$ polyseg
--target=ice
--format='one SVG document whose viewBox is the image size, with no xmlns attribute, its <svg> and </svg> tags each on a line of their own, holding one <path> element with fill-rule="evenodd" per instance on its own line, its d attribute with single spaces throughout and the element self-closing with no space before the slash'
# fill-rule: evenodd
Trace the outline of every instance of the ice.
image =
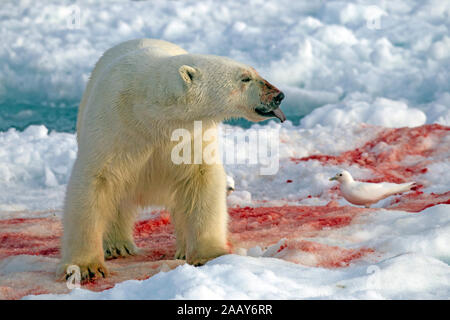
<svg viewBox="0 0 450 320">
<path fill-rule="evenodd" d="M 438 260 L 415 254 L 406 254 L 386 261 L 370 268 L 364 267 L 355 267 L 345 271 L 340 270 L 330 271 L 325 269 L 300 267 L 277 259 L 244 257 L 236 255 L 229 255 L 218 258 L 201 268 L 185 265 L 167 273 L 162 272 L 145 281 L 128 281 L 117 285 L 112 289 L 98 293 L 81 289 L 74 289 L 69 295 L 46 295 L 28 296 L 27 299 L 186 299 L 327 299 L 331 298 L 344 299 L 404 299 L 413 298 L 436 299 L 449 297 L 449 274 L 448 265 Z"/>
<path fill-rule="evenodd" d="M 30 104 L 23 115 L 33 110 L 39 112 L 39 105 L 66 109 L 78 103 L 94 64 L 105 50 L 122 41 L 140 37 L 159 38 L 175 42 L 191 52 L 222 55 L 240 60 L 253 66 L 272 82 L 289 93 L 286 98 L 287 116 L 297 119 L 315 108 L 340 101 L 352 93 L 361 92 L 370 95 L 366 102 L 381 98 L 404 102 L 411 109 L 426 109 L 443 94 L 449 91 L 450 75 L 449 70 L 450 46 L 448 13 L 450 6 L 447 1 L 405 1 L 374 3 L 363 1 L 323 1 L 317 2 L 280 0 L 276 2 L 255 0 L 243 2 L 235 1 L 178 1 L 126 2 L 118 1 L 113 4 L 84 0 L 75 2 L 53 0 L 35 3 L 24 1 L 19 4 L 7 1 L 0 10 L 2 21 L 0 53 L 2 64 L 0 76 L 0 101 L 3 105 Z M 427 123 L 435 121 L 432 117 Z"/>
<path fill-rule="evenodd" d="M 364 101 L 357 98 L 364 98 L 363 97 L 351 96 L 340 103 L 327 105 L 323 107 L 315 109 L 311 113 L 301 120 L 302 127 L 310 128 L 318 124 L 332 127 L 347 126 L 353 123 L 365 123 L 387 127 L 402 127 L 406 126 L 411 127 L 419 126 L 425 124 L 426 120 L 426 116 L 424 112 L 415 108 L 409 108 L 403 101 L 396 101 L 384 98 L 376 98 L 375 101 Z"/>
<path fill-rule="evenodd" d="M 372 171 L 355 163 L 338 165 L 332 162 L 325 166 L 317 161 L 302 161 L 295 163 L 291 159 L 299 159 L 321 154 L 332 156 L 360 147 L 375 138 L 383 129 L 379 127 L 354 123 L 347 126 L 325 126 L 318 124 L 310 128 L 294 126 L 288 123 L 281 125 L 273 122 L 267 127 L 278 131 L 280 140 L 279 151 L 279 168 L 275 175 L 260 176 L 260 164 L 225 164 L 226 170 L 235 178 L 236 190 L 228 199 L 229 205 L 252 206 L 259 201 L 278 201 L 283 199 L 295 202 L 312 203 L 307 197 L 320 197 L 325 200 L 330 200 L 330 195 L 324 192 L 332 187 L 328 179 L 342 169 L 348 170 L 358 179 L 370 179 L 375 177 Z M 0 211 L 43 210 L 61 209 L 66 186 L 77 151 L 75 134 L 70 134 L 53 132 L 49 133 L 44 126 L 31 126 L 23 132 L 12 129 L 6 132 L 0 132 L 0 184 L 4 190 L 0 197 Z M 448 149 L 444 146 L 449 143 L 447 139 L 439 143 L 443 151 L 434 156 L 435 162 L 426 164 L 427 171 L 416 179 L 427 187 L 427 192 L 448 192 Z M 427 148 L 435 149 L 435 138 L 420 140 L 419 158 L 405 158 L 405 167 L 422 160 L 420 153 Z M 401 150 L 393 151 L 390 145 L 380 141 L 374 147 L 372 151 L 377 154 L 389 154 L 398 155 Z M 233 143 L 230 137 L 225 136 L 225 146 Z M 255 146 L 249 146 L 249 152 L 254 154 L 258 150 Z M 224 126 L 234 132 L 239 129 L 244 135 L 246 130 Z M 313 112 L 307 119 L 316 118 Z M 252 128 L 257 130 L 262 128 L 257 125 Z M 409 142 L 404 141 L 406 148 Z"/>
<path fill-rule="evenodd" d="M 73 163 L 76 157 L 77 148 L 75 134 L 48 132 L 47 127 L 41 126 L 29 126 L 25 131 L 21 132 L 11 129 L 6 132 L 0 132 L 0 179 L 0 187 L 4 190 L 0 195 L 0 210 L 40 210 L 60 208 Z"/>
<path fill-rule="evenodd" d="M 450 255 L 447 244 L 450 240 L 450 222 L 448 214 L 449 205 L 439 205 L 415 214 L 381 210 L 373 212 L 362 220 L 371 219 L 371 228 L 363 230 L 359 224 L 351 224 L 337 233 L 330 233 L 331 240 L 355 244 L 359 242 L 376 249 L 378 258 L 368 258 L 351 264 L 345 268 L 330 269 L 304 266 L 309 264 L 313 265 L 324 256 L 319 256 L 310 248 L 299 256 L 283 258 L 282 253 L 294 244 L 284 239 L 264 250 L 257 246 L 247 250 L 247 256 L 227 255 L 214 259 L 201 268 L 183 265 L 169 271 L 163 271 L 146 280 L 140 281 L 132 280 L 117 284 L 114 288 L 100 292 L 77 289 L 66 295 L 48 295 L 28 296 L 27 299 L 324 299 L 328 298 L 349 299 L 446 299 L 450 292 L 450 270 L 448 266 Z M 301 264 L 288 263 L 283 259 L 301 259 Z M 330 259 L 337 258 L 336 250 L 330 251 Z"/>
</svg>

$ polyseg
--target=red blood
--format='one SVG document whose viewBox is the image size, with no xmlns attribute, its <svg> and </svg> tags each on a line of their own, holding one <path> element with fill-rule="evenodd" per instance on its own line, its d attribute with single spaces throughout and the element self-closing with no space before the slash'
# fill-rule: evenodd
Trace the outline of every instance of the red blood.
<svg viewBox="0 0 450 320">
<path fill-rule="evenodd" d="M 38 255 L 54 257 L 59 256 L 59 245 L 62 227 L 60 219 L 56 218 L 18 218 L 14 219 L 8 219 L 0 220 L 0 259 L 5 257 L 24 254 L 31 255 Z"/>
<path fill-rule="evenodd" d="M 37 223 L 41 221 L 45 221 L 47 219 L 45 218 L 13 218 L 15 219 L 10 219 L 0 220 L 0 226 L 15 225 L 25 223 Z"/>
<path fill-rule="evenodd" d="M 428 194 L 416 190 L 415 192 L 411 192 L 394 198 L 388 208 L 390 209 L 406 211 L 411 212 L 420 212 L 427 208 L 440 204 L 450 204 L 450 191 L 442 194 L 433 194 L 435 193 Z"/>
<path fill-rule="evenodd" d="M 290 261 L 302 264 L 327 268 L 332 268 L 347 267 L 352 262 L 374 252 L 374 250 L 370 248 L 348 249 L 305 240 L 289 240 L 278 252 L 276 256 Z"/>
<path fill-rule="evenodd" d="M 287 249 L 287 244 L 284 244 L 281 246 L 280 247 L 277 251 L 277 253 L 278 253 L 285 249 L 286 247 Z"/>
<path fill-rule="evenodd" d="M 297 163 L 305 161 L 315 160 L 327 165 L 357 165 L 371 170 L 377 178 L 366 180 L 368 182 L 380 182 L 384 181 L 389 182 L 400 183 L 408 181 L 414 176 L 426 173 L 428 169 L 426 167 L 430 162 L 429 158 L 441 150 L 437 147 L 446 143 L 442 143 L 444 136 L 449 135 L 450 128 L 437 124 L 433 124 L 413 128 L 383 129 L 379 135 L 374 139 L 366 143 L 361 147 L 350 151 L 344 152 L 337 156 L 320 154 L 301 158 L 291 158 L 291 161 Z M 410 161 L 406 164 L 404 160 L 410 156 Z"/>
<path fill-rule="evenodd" d="M 162 211 L 159 216 L 151 219 L 139 221 L 135 224 L 134 237 L 137 247 L 147 248 L 146 255 L 147 261 L 157 261 L 163 259 L 172 259 L 175 254 L 175 237 L 173 227 L 170 221 L 170 216 L 168 212 Z"/>
<path fill-rule="evenodd" d="M 349 225 L 356 216 L 366 210 L 358 207 L 337 207 L 335 202 L 331 202 L 326 206 L 294 206 L 272 207 L 256 207 L 258 208 L 246 207 L 242 208 L 238 207 L 229 209 L 231 238 L 234 244 L 246 247 L 251 247 L 257 245 L 270 245 L 277 242 L 280 238 L 289 238 L 302 236 L 305 237 L 315 236 L 319 231 L 326 229 L 340 228 Z"/>
<path fill-rule="evenodd" d="M 0 233 L 0 259 L 8 256 L 25 254 L 34 255 L 57 256 L 59 253 L 59 236 L 46 236 L 28 235 L 24 233 Z"/>
<path fill-rule="evenodd" d="M 0 225 L 2 225 L 17 224 L 22 223 L 27 221 L 30 219 L 19 218 L 15 218 L 17 219 L 10 219 L 4 220 L 0 220 Z"/>
<path fill-rule="evenodd" d="M 135 236 L 138 237 L 148 235 L 152 233 L 156 230 L 158 230 L 170 224 L 170 217 L 168 213 L 164 212 L 158 217 L 153 219 L 151 219 L 139 221 L 135 224 Z"/>
</svg>

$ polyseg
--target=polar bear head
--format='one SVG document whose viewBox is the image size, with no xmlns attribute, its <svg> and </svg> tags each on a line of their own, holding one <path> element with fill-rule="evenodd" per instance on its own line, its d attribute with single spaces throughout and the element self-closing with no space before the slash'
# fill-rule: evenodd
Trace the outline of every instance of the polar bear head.
<svg viewBox="0 0 450 320">
<path fill-rule="evenodd" d="M 279 107 L 284 95 L 281 91 L 260 76 L 253 68 L 228 58 L 209 55 L 197 55 L 188 54 L 171 57 L 171 62 L 172 70 L 171 74 L 176 76 L 171 85 L 177 92 L 178 98 L 178 107 L 183 109 L 183 119 L 190 120 L 215 119 L 219 121 L 229 118 L 236 118 L 243 117 L 251 121 L 260 121 L 275 117 L 282 122 L 287 119 Z"/>
</svg>

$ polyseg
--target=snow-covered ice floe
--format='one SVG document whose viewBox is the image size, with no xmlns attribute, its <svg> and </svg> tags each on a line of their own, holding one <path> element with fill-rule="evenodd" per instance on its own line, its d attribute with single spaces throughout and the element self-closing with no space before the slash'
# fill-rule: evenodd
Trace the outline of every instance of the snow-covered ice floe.
<svg viewBox="0 0 450 320">
<path fill-rule="evenodd" d="M 117 284 L 114 288 L 100 292 L 95 292 L 83 289 L 75 289 L 66 295 L 57 295 L 47 294 L 30 296 L 26 299 L 290 299 L 403 299 L 408 298 L 431 299 L 448 298 L 450 291 L 449 251 L 450 231 L 449 205 L 439 205 L 427 209 L 420 213 L 380 210 L 360 215 L 352 224 L 340 229 L 323 231 L 322 235 L 309 240 L 286 240 L 264 250 L 252 248 L 245 253 L 222 256 L 211 261 L 199 268 L 184 264 L 172 270 L 168 268 L 143 281 L 131 280 Z M 372 248 L 369 255 L 354 262 L 345 262 L 345 267 L 316 267 L 317 259 L 337 262 L 343 257 L 352 260 L 348 252 L 361 245 Z M 286 261 L 297 261 L 296 265 Z M 300 263 L 307 260 L 307 264 Z"/>
<path fill-rule="evenodd" d="M 324 105 L 331 105 L 317 113 L 326 114 L 323 124 L 342 119 L 342 113 L 354 110 L 345 122 L 357 118 L 372 124 L 391 126 L 396 121 L 405 125 L 431 123 L 450 124 L 450 75 L 449 71 L 450 51 L 449 23 L 450 5 L 449 1 L 386 1 L 379 3 L 368 1 L 297 1 L 285 0 L 269 1 L 253 0 L 245 1 L 191 0 L 181 1 L 124 2 L 118 1 L 111 2 L 85 0 L 73 1 L 48 0 L 37 3 L 5 1 L 0 9 L 2 20 L 0 51 L 0 103 L 7 105 L 21 105 L 20 114 L 8 113 L 9 117 L 0 118 L 0 127 L 5 128 L 9 124 L 26 119 L 33 123 L 39 113 L 38 104 L 47 111 L 73 108 L 78 104 L 90 73 L 102 53 L 116 44 L 130 39 L 147 37 L 167 40 L 176 43 L 190 52 L 226 56 L 253 66 L 270 82 L 283 89 L 286 95 L 282 108 L 289 119 L 297 119 Z M 390 118 L 380 117 L 380 112 L 370 112 L 372 103 L 393 113 Z M 304 124 L 311 125 L 318 121 L 311 119 Z M 59 123 L 52 123 L 52 127 L 58 128 Z"/>
<path fill-rule="evenodd" d="M 436 124 L 417 127 L 389 128 L 365 124 L 305 128 L 289 124 L 281 126 L 272 122 L 269 127 L 279 129 L 279 171 L 274 175 L 261 176 L 257 166 L 246 164 L 226 165 L 227 173 L 234 177 L 236 190 L 228 198 L 230 221 L 230 241 L 234 254 L 214 259 L 202 267 L 194 268 L 174 259 L 175 240 L 169 214 L 163 210 L 148 208 L 141 213 L 135 228 L 135 239 L 142 252 L 139 256 L 106 262 L 113 275 L 107 279 L 101 279 L 69 292 L 65 282 L 56 282 L 54 272 L 60 253 L 61 213 L 64 187 L 68 178 L 76 148 L 74 134 L 48 133 L 44 127 L 31 127 L 22 133 L 12 130 L 0 134 L 3 149 L 10 148 L 22 162 L 18 167 L 8 151 L 1 154 L 3 170 L 9 173 L 8 180 L 1 181 L 4 198 L 10 200 L 10 205 L 2 209 L 0 223 L 0 292 L 1 298 L 133 298 L 165 299 L 190 298 L 381 298 L 448 298 L 450 293 L 449 243 L 450 239 L 450 209 L 449 172 L 441 169 L 448 167 L 450 128 Z M 389 197 L 369 209 L 352 206 L 343 199 L 336 185 L 327 179 L 340 169 L 346 169 L 359 180 L 372 182 L 387 181 L 399 183 L 414 180 L 420 186 L 408 193 Z M 12 184 L 20 192 L 9 190 L 7 186 Z M 32 142 L 34 148 L 26 148 Z"/>
</svg>

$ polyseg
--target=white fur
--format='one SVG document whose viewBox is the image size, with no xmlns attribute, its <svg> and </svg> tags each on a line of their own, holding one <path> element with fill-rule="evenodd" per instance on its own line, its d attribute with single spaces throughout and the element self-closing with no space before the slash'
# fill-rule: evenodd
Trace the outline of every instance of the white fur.
<svg viewBox="0 0 450 320">
<path fill-rule="evenodd" d="M 138 206 L 163 205 L 170 210 L 175 229 L 177 247 L 176 258 L 185 258 L 192 264 L 201 264 L 212 258 L 230 252 L 227 243 L 226 177 L 221 164 L 187 164 L 175 165 L 169 156 L 176 142 L 170 142 L 172 131 L 182 127 L 193 133 L 193 120 L 202 120 L 203 131 L 213 128 L 222 120 L 229 117 L 245 117 L 250 120 L 257 121 L 265 119 L 255 113 L 254 109 L 260 102 L 261 92 L 268 89 L 254 69 L 224 57 L 188 54 L 185 50 L 173 44 L 158 40 L 143 39 L 128 41 L 109 49 L 97 63 L 89 81 L 80 105 L 77 123 L 78 154 L 68 186 L 64 211 L 64 234 L 62 246 L 62 260 L 58 273 L 64 274 L 67 266 L 72 264 L 80 266 L 83 278 L 108 273 L 103 259 L 137 253 L 132 236 L 135 216 Z M 240 82 L 244 74 L 252 75 L 251 83 Z"/>
</svg>

